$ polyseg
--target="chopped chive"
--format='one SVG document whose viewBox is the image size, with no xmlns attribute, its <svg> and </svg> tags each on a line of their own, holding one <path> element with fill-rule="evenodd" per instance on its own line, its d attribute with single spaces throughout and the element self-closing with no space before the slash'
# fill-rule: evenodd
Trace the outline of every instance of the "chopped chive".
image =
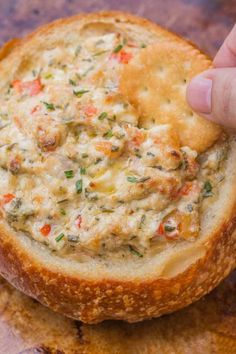
<svg viewBox="0 0 236 354">
<path fill-rule="evenodd" d="M 64 237 L 65 236 L 64 233 L 62 233 L 58 235 L 55 240 L 57 241 L 55 242 L 57 242 L 61 241 Z"/>
<path fill-rule="evenodd" d="M 124 45 L 120 44 L 116 47 L 115 48 L 113 51 L 113 53 L 117 53 L 124 47 L 122 46 Z"/>
<path fill-rule="evenodd" d="M 102 112 L 98 117 L 99 120 L 105 120 L 103 119 L 107 118 L 108 115 L 107 112 Z"/>
<path fill-rule="evenodd" d="M 128 182 L 133 183 L 137 183 L 138 181 L 138 179 L 136 177 L 132 176 L 128 176 L 127 179 Z"/>
<path fill-rule="evenodd" d="M 129 244 L 129 249 L 131 253 L 141 258 L 144 256 L 138 251 L 130 245 Z"/>
<path fill-rule="evenodd" d="M 54 104 L 43 101 L 42 103 L 44 104 L 47 110 L 51 111 L 55 111 L 55 107 Z"/>
<path fill-rule="evenodd" d="M 115 211 L 113 209 L 109 209 L 104 207 L 101 207 L 102 212 L 107 213 L 112 213 Z"/>
<path fill-rule="evenodd" d="M 150 179 L 152 177 L 142 177 L 139 179 L 136 177 L 132 176 L 128 176 L 127 179 L 128 182 L 133 183 L 141 183 L 146 181 Z"/>
<path fill-rule="evenodd" d="M 68 199 L 63 199 L 59 201 L 57 201 L 58 204 L 63 203 L 68 201 Z"/>
<path fill-rule="evenodd" d="M 82 179 L 80 179 L 76 181 L 76 191 L 79 195 L 82 191 L 83 185 L 83 183 Z"/>
<path fill-rule="evenodd" d="M 69 78 L 69 83 L 73 86 L 77 86 L 76 82 L 74 80 L 70 79 Z"/>
<path fill-rule="evenodd" d="M 64 216 L 66 215 L 66 211 L 62 208 L 60 210 L 61 215 L 65 215 Z"/>
<path fill-rule="evenodd" d="M 74 171 L 72 170 L 66 170 L 68 171 L 64 171 L 64 173 L 67 179 L 73 178 L 74 176 Z"/>
<path fill-rule="evenodd" d="M 86 174 L 86 168 L 82 167 L 80 169 L 80 174 L 82 175 Z"/>
<path fill-rule="evenodd" d="M 107 51 L 108 50 L 104 50 L 100 51 L 92 55 L 95 57 L 95 56 L 99 56 L 106 53 Z"/>
<path fill-rule="evenodd" d="M 53 74 L 49 73 L 44 76 L 45 79 L 49 79 L 54 78 Z"/>
<path fill-rule="evenodd" d="M 143 177 L 139 179 L 138 182 L 144 182 L 150 179 L 152 177 Z"/>
<path fill-rule="evenodd" d="M 73 90 L 73 94 L 77 97 L 80 97 L 86 93 L 90 92 L 88 91 L 90 90 L 81 90 L 77 91 Z"/>
<path fill-rule="evenodd" d="M 203 191 L 203 197 L 209 197 L 213 195 L 212 190 L 213 189 L 212 185 L 210 181 L 206 181 L 204 184 Z"/>
<path fill-rule="evenodd" d="M 107 131 L 104 135 L 103 133 L 103 137 L 111 138 L 113 135 L 113 134 L 112 130 Z"/>
</svg>

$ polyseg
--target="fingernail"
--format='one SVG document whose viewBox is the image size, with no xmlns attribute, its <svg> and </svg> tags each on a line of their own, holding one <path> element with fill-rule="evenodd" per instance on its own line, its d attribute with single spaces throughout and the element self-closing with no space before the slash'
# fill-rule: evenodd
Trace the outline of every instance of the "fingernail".
<svg viewBox="0 0 236 354">
<path fill-rule="evenodd" d="M 192 109 L 200 113 L 208 114 L 211 113 L 211 100 L 212 84 L 212 80 L 204 78 L 201 76 L 197 76 L 191 81 L 187 89 L 187 100 Z"/>
</svg>

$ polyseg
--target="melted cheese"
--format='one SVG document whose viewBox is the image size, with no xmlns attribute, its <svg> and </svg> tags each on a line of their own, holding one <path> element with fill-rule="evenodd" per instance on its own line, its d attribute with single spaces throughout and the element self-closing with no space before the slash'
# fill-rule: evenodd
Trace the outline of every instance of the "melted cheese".
<svg viewBox="0 0 236 354">
<path fill-rule="evenodd" d="M 204 162 L 204 173 L 198 174 L 197 153 L 189 148 L 181 146 L 178 136 L 169 123 L 145 129 L 139 126 L 140 116 L 121 94 L 118 89 L 118 74 L 120 66 L 125 65 L 142 48 L 142 43 L 132 43 L 131 47 L 126 39 L 115 33 L 106 35 L 91 37 L 73 47 L 51 49 L 46 51 L 19 77 L 15 77 L 7 93 L 1 95 L 0 116 L 0 145 L 1 207 L 3 216 L 14 229 L 24 231 L 31 237 L 68 256 L 88 252 L 99 255 L 121 250 L 128 250 L 131 256 L 142 256 L 157 244 L 168 246 L 172 242 L 191 241 L 198 236 L 200 221 L 200 206 L 204 187 L 207 179 L 208 185 L 206 192 L 210 198 L 212 185 L 208 180 L 212 166 L 216 170 L 215 151 L 207 155 L 208 164 Z M 221 148 L 217 147 L 218 155 Z"/>
</svg>

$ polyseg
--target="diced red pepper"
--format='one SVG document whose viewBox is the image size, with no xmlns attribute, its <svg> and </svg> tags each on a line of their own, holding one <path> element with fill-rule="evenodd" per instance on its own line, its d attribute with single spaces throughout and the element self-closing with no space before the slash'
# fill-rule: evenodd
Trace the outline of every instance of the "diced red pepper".
<svg viewBox="0 0 236 354">
<path fill-rule="evenodd" d="M 47 237 L 51 231 L 51 226 L 50 224 L 46 224 L 40 228 L 40 231 L 43 236 Z"/>
<path fill-rule="evenodd" d="M 92 105 L 89 105 L 84 108 L 84 112 L 86 116 L 90 117 L 94 116 L 97 112 L 97 108 Z"/>
<path fill-rule="evenodd" d="M 179 191 L 179 195 L 183 195 L 181 196 L 185 195 L 185 196 L 189 194 L 190 193 L 192 188 L 192 184 L 190 183 L 185 183 L 181 189 Z"/>
<path fill-rule="evenodd" d="M 3 204 L 6 204 L 12 201 L 15 197 L 15 195 L 10 193 L 3 195 Z"/>
<path fill-rule="evenodd" d="M 156 236 L 164 236 L 165 234 L 164 226 L 163 223 L 160 223 L 159 226 L 156 231 Z"/>
<path fill-rule="evenodd" d="M 115 59 L 119 62 L 123 64 L 128 64 L 128 62 L 132 59 L 133 55 L 132 53 L 126 52 L 125 50 L 121 50 L 117 53 L 112 53 L 110 57 L 111 59 Z"/>
<path fill-rule="evenodd" d="M 37 106 L 33 107 L 32 111 L 31 109 L 31 114 L 33 114 L 38 111 L 39 111 L 41 107 L 39 105 L 35 105 Z"/>
<path fill-rule="evenodd" d="M 82 219 L 81 215 L 79 215 L 76 220 L 75 222 L 77 227 L 80 228 L 82 223 Z"/>
<path fill-rule="evenodd" d="M 38 94 L 38 93 L 42 91 L 43 86 L 42 86 L 40 78 L 38 78 L 32 81 L 27 81 L 23 82 L 19 80 L 16 80 L 12 82 L 12 85 L 15 90 L 19 93 L 29 93 L 30 96 L 34 96 Z"/>
</svg>

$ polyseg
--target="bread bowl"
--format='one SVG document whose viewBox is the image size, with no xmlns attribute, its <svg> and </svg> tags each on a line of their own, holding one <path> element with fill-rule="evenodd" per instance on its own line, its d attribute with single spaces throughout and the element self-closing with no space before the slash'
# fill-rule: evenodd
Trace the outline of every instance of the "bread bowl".
<svg viewBox="0 0 236 354">
<path fill-rule="evenodd" d="M 108 319 L 120 319 L 132 322 L 159 316 L 179 309 L 193 302 L 211 290 L 234 268 L 235 236 L 236 179 L 235 170 L 236 152 L 234 135 L 223 132 L 218 127 L 191 112 L 185 101 L 185 89 L 190 77 L 211 66 L 211 60 L 184 40 L 146 20 L 124 13 L 111 12 L 76 16 L 46 25 L 24 39 L 13 41 L 2 49 L 0 67 L 1 116 L 0 147 L 1 174 L 0 273 L 17 288 L 58 312 L 88 323 L 95 323 Z M 153 90 L 159 94 L 153 100 Z"/>
</svg>

